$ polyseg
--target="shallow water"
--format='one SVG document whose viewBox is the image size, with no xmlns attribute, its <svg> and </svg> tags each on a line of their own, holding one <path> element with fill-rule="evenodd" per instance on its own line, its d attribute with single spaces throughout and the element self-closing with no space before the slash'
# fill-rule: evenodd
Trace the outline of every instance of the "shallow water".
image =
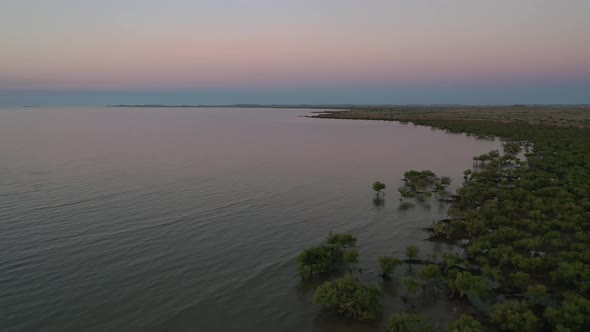
<svg viewBox="0 0 590 332">
<path fill-rule="evenodd" d="M 302 117 L 311 111 L 291 109 L 51 108 L 0 109 L 0 331 L 381 331 L 392 312 L 417 307 L 432 321 L 451 316 L 454 310 L 445 300 L 417 295 L 405 306 L 398 297 L 403 293 L 398 281 L 384 283 L 377 275 L 376 256 L 390 254 L 401 256 L 406 245 L 418 242 L 424 255 L 454 249 L 445 245 L 426 242 L 423 228 L 445 215 L 447 205 L 436 202 L 401 210 L 397 191 L 403 172 L 410 169 L 430 169 L 439 175 L 449 175 L 460 185 L 463 170 L 471 166 L 473 156 L 499 148 L 499 143 L 420 127 L 390 122 L 313 119 Z M 374 324 L 360 324 L 341 319 L 310 303 L 317 281 L 301 282 L 296 273 L 294 258 L 301 249 L 319 243 L 329 231 L 350 232 L 358 237 L 362 271 L 358 278 L 385 288 L 384 318 Z M 387 183 L 385 204 L 375 207 L 370 185 L 377 179 Z"/>
</svg>

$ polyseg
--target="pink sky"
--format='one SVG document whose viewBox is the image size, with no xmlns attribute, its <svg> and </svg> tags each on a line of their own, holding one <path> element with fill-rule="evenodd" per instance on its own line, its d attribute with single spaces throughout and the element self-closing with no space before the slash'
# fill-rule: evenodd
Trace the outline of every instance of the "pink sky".
<svg viewBox="0 0 590 332">
<path fill-rule="evenodd" d="M 590 79 L 590 1 L 501 1 L 487 2 L 463 1 L 230 1 L 222 3 L 211 1 L 171 1 L 166 3 L 153 1 L 71 1 L 61 0 L 42 2 L 8 0 L 0 13 L 0 38 L 2 45 L 0 60 L 0 89 L 196 89 L 328 84 L 444 84 L 572 81 Z"/>
</svg>

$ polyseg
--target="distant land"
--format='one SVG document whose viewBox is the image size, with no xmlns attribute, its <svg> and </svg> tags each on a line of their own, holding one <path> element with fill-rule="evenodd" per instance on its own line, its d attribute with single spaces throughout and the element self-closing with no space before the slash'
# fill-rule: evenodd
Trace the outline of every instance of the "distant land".
<svg viewBox="0 0 590 332">
<path fill-rule="evenodd" d="M 217 105 L 175 105 L 153 104 L 123 104 L 119 105 L 108 105 L 104 107 L 137 108 L 229 108 L 295 108 L 320 109 L 330 108 L 333 109 L 372 109 L 395 108 L 403 107 L 416 108 L 457 108 L 455 107 L 468 108 L 497 107 L 505 108 L 506 107 L 566 107 L 590 107 L 590 104 L 526 104 L 504 105 L 480 105 L 458 104 L 239 104 Z"/>
<path fill-rule="evenodd" d="M 171 105 L 149 104 L 140 104 L 138 105 L 107 105 L 106 107 L 136 108 L 227 108 L 231 107 L 232 108 L 336 108 L 340 109 L 360 106 L 358 105 L 347 104 L 333 105 L 324 105 L 302 104 L 289 105 L 277 104 L 265 104 L 261 105 L 257 104 L 242 104 L 220 105 Z"/>
<path fill-rule="evenodd" d="M 313 115 L 307 115 L 305 117 L 340 119 L 401 121 L 446 120 L 478 120 L 500 122 L 526 122 L 532 124 L 541 124 L 555 126 L 570 126 L 586 128 L 590 127 L 590 105 L 585 104 L 567 105 L 536 105 L 532 104 L 528 105 L 521 104 L 515 105 L 450 105 L 446 104 L 432 105 L 413 104 L 409 105 L 370 105 L 348 104 L 239 104 L 227 105 L 169 105 L 148 104 L 144 105 L 114 105 L 106 107 L 149 108 L 207 108 L 211 107 L 220 108 L 253 108 L 316 109 Z"/>
<path fill-rule="evenodd" d="M 568 126 L 584 128 L 590 128 L 590 107 L 581 105 L 514 105 L 510 106 L 446 106 L 442 107 L 428 106 L 416 106 L 412 107 L 402 106 L 376 107 L 356 107 L 343 110 L 326 110 L 322 112 L 312 112 L 318 114 L 307 117 L 338 119 L 377 120 L 410 122 L 421 121 L 472 121 L 513 122 L 525 122 L 531 124 L 537 124 L 555 126 Z"/>
</svg>

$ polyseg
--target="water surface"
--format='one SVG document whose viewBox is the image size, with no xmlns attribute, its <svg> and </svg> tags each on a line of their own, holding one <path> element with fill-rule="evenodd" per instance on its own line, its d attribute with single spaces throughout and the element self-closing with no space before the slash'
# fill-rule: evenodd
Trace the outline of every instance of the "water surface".
<svg viewBox="0 0 590 332">
<path fill-rule="evenodd" d="M 460 184 L 462 171 L 472 165 L 471 157 L 499 147 L 498 143 L 421 127 L 390 122 L 312 119 L 303 117 L 309 110 L 286 109 L 56 108 L 18 108 L 0 110 L 0 331 L 382 331 L 389 315 L 406 307 L 398 298 L 403 293 L 398 281 L 384 283 L 377 275 L 376 256 L 388 254 L 401 256 L 406 245 L 419 243 L 425 255 L 454 249 L 426 242 L 424 228 L 443 216 L 448 206 L 436 202 L 400 210 L 397 191 L 403 172 L 410 169 L 430 169 L 439 175 L 448 175 Z M 385 288 L 384 318 L 373 324 L 358 324 L 333 316 L 310 302 L 317 282 L 301 282 L 296 273 L 294 258 L 301 249 L 319 243 L 329 231 L 349 232 L 358 237 L 362 271 L 358 278 Z M 410 305 L 421 309 L 433 321 L 453 314 L 452 304 L 417 296 Z M 379 179 L 388 185 L 384 206 L 374 206 L 370 183 Z"/>
</svg>

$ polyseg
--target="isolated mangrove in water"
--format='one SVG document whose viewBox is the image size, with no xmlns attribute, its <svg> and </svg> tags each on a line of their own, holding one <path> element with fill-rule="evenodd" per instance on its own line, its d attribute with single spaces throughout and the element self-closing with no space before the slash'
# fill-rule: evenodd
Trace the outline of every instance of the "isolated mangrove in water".
<svg viewBox="0 0 590 332">
<path fill-rule="evenodd" d="M 372 188 L 375 192 L 378 199 L 383 193 L 382 191 L 386 188 L 386 185 L 383 183 L 379 181 L 375 181 L 372 186 Z"/>
<path fill-rule="evenodd" d="M 298 255 L 296 259 L 298 263 L 297 271 L 302 279 L 307 279 L 325 273 L 329 272 L 337 268 L 339 264 L 350 265 L 358 263 L 359 257 L 356 247 L 357 239 L 350 234 L 338 233 L 330 233 L 326 238 L 324 243 L 304 250 Z"/>
<path fill-rule="evenodd" d="M 401 260 L 395 257 L 387 256 L 380 256 L 377 258 L 381 273 L 382 278 L 386 279 L 389 278 L 397 266 L 399 266 L 402 262 Z"/>
<path fill-rule="evenodd" d="M 381 292 L 377 287 L 364 285 L 351 276 L 345 276 L 333 281 L 323 283 L 317 290 L 313 298 L 313 303 L 324 305 L 327 308 L 349 318 L 364 321 L 375 320 L 381 312 L 381 306 L 379 299 Z"/>
<path fill-rule="evenodd" d="M 320 274 L 328 272 L 334 269 L 335 257 L 335 247 L 323 244 L 316 246 L 304 250 L 298 255 L 296 259 L 299 264 L 297 268 L 297 271 L 302 279 L 310 278 Z"/>
</svg>

